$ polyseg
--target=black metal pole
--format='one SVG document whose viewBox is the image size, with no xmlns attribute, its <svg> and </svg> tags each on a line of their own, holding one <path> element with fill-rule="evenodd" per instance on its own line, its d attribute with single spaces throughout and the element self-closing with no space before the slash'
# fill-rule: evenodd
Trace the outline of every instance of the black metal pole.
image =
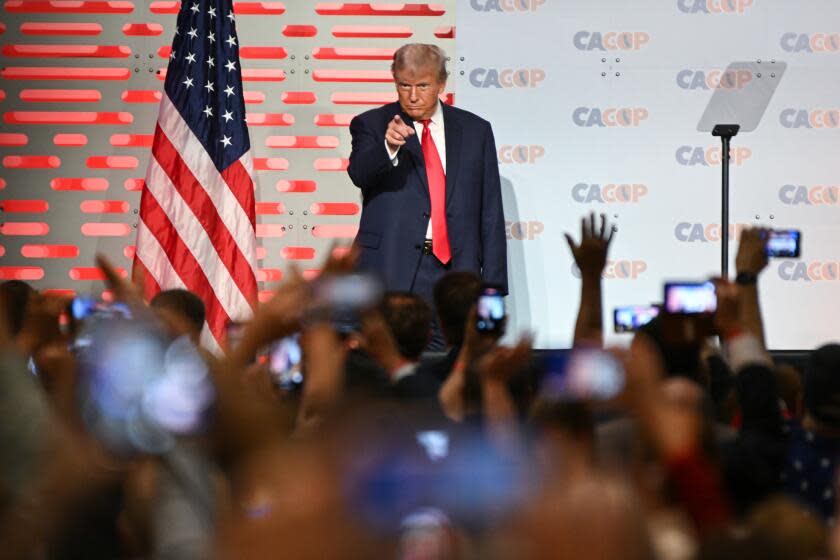
<svg viewBox="0 0 840 560">
<path fill-rule="evenodd" d="M 728 272 L 729 266 L 729 178 L 730 156 L 730 136 L 722 136 L 722 198 L 721 239 L 721 278 L 728 280 L 729 276 Z"/>
<path fill-rule="evenodd" d="M 731 138 L 737 135 L 740 129 L 740 125 L 734 124 L 718 124 L 713 128 L 712 135 L 721 137 L 722 145 L 721 163 L 722 169 L 722 196 L 721 239 L 721 277 L 728 280 L 729 258 L 729 181 L 730 159 L 730 142 Z"/>
</svg>

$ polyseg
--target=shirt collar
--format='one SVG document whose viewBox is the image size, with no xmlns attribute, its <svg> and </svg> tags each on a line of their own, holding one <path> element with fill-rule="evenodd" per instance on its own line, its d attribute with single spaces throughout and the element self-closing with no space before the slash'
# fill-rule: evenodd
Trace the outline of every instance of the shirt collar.
<svg viewBox="0 0 840 560">
<path fill-rule="evenodd" d="M 437 105 L 436 103 L 435 112 L 431 116 L 429 120 L 431 124 L 437 127 L 441 127 L 443 116 L 443 112 L 441 107 L 442 103 L 439 99 Z M 418 120 L 417 123 L 422 125 L 422 122 Z"/>
</svg>

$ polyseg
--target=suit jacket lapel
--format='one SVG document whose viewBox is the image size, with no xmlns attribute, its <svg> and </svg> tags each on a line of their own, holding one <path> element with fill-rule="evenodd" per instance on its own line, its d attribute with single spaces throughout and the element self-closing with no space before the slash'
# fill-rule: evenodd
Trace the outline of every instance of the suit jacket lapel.
<svg viewBox="0 0 840 560">
<path fill-rule="evenodd" d="M 461 160 L 460 156 L 462 141 L 462 127 L 456 112 L 452 110 L 448 105 L 442 103 L 446 143 L 446 207 L 448 208 L 452 202 Z"/>
<path fill-rule="evenodd" d="M 425 168 L 425 162 L 422 151 L 419 134 L 416 134 L 409 137 L 402 149 L 407 151 L 411 157 L 412 163 L 418 175 L 420 182 L 420 186 L 427 199 L 429 198 L 428 189 L 428 180 Z M 413 119 L 403 112 L 398 103 L 396 103 L 396 110 L 393 114 L 399 114 L 404 122 L 408 125 L 414 127 L 414 123 Z M 391 115 L 389 121 L 393 119 L 393 115 Z"/>
</svg>

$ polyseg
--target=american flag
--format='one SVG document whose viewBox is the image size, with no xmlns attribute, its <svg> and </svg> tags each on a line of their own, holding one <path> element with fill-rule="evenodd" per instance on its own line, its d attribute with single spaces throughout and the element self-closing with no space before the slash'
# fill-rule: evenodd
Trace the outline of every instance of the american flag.
<svg viewBox="0 0 840 560">
<path fill-rule="evenodd" d="M 183 288 L 194 292 L 204 301 L 207 311 L 203 342 L 213 349 L 218 349 L 228 320 L 241 320 L 250 314 L 257 295 L 256 276 L 255 199 L 249 136 L 247 127 L 232 0 L 183 0 L 177 22 L 141 204 L 134 264 L 134 276 L 142 275 L 147 299 L 162 289 Z"/>
</svg>

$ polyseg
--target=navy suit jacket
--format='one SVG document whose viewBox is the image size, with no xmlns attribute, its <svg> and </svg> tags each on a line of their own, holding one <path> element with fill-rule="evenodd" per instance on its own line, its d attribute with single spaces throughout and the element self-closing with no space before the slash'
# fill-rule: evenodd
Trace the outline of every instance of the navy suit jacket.
<svg viewBox="0 0 840 560">
<path fill-rule="evenodd" d="M 396 102 L 360 114 L 351 121 L 352 148 L 348 170 L 351 180 L 362 191 L 363 205 L 360 226 L 355 242 L 360 248 L 360 269 L 379 274 L 388 290 L 408 290 L 416 270 L 430 215 L 430 196 L 419 135 L 411 135 L 399 152 L 397 167 L 392 164 L 385 147 L 385 132 L 394 115 L 400 114 L 403 121 L 411 126 L 413 121 Z M 471 113 L 442 103 L 446 144 L 446 218 L 452 258 L 451 270 L 471 271 L 481 276 L 485 282 L 499 286 L 507 294 L 506 236 L 495 142 L 490 123 Z"/>
</svg>

